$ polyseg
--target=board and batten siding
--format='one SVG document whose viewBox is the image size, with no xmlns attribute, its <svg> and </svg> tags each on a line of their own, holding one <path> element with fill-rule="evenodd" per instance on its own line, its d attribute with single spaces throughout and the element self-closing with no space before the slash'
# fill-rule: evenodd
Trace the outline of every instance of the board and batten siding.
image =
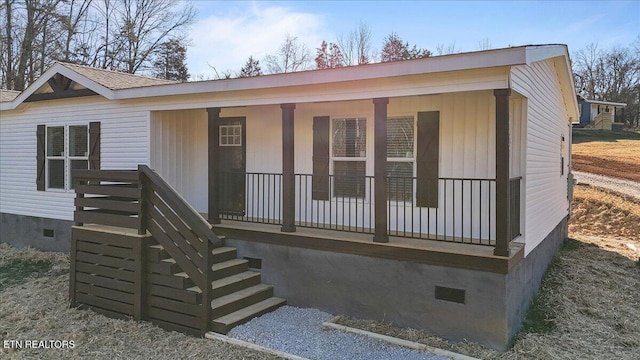
<svg viewBox="0 0 640 360">
<path fill-rule="evenodd" d="M 526 197 L 525 202 L 525 221 L 520 228 L 526 235 L 525 255 L 530 252 L 568 215 L 569 203 L 567 196 L 567 179 L 569 159 L 571 121 L 568 117 L 553 59 L 525 65 L 513 67 L 511 73 L 511 84 L 514 91 L 526 97 L 527 112 L 526 145 L 526 168 L 524 179 Z M 565 169 L 561 174 L 561 139 L 563 135 L 565 139 Z"/>
<path fill-rule="evenodd" d="M 492 91 L 479 91 L 426 96 L 390 98 L 387 116 L 415 116 L 422 111 L 440 111 L 440 177 L 471 178 L 495 178 L 495 100 Z M 207 118 L 205 109 L 200 110 L 152 111 L 151 164 L 197 211 L 207 212 Z M 282 113 L 279 105 L 222 108 L 221 117 L 246 117 L 246 166 L 247 172 L 270 173 L 282 173 Z M 328 103 L 301 103 L 296 105 L 295 116 L 295 174 L 312 174 L 313 136 L 313 116 L 328 116 L 332 119 L 354 117 L 367 118 L 366 174 L 373 176 L 373 162 L 374 142 L 373 104 L 371 99 Z M 515 175 L 520 175 L 521 165 L 519 151 L 512 161 Z M 296 206 L 297 220 L 304 219 L 306 209 L 297 202 Z M 252 214 L 252 209 L 261 207 L 248 204 L 247 215 L 260 217 L 262 214 Z M 482 235 L 493 237 L 494 226 L 491 231 L 485 225 Z M 446 195 L 441 191 L 441 199 L 453 197 L 453 189 L 449 188 Z M 396 224 L 394 216 L 404 214 L 402 210 L 391 214 L 392 223 Z M 340 214 L 333 214 L 346 222 L 350 221 Z M 514 136 L 513 143 L 520 144 L 519 136 Z M 513 120 L 518 128 L 522 117 Z M 468 228 L 479 227 L 479 224 L 469 224 Z M 450 214 L 447 221 L 454 221 L 455 217 Z M 471 209 L 457 209 L 468 214 Z M 422 221 L 426 221 L 426 213 L 422 213 Z M 248 188 L 248 202 L 252 201 Z M 445 221 L 441 213 L 438 221 Z M 412 223 L 398 220 L 399 224 Z M 309 180 L 307 192 L 311 192 Z M 351 214 L 356 214 L 355 209 L 351 209 Z M 431 221 L 436 221 L 434 212 Z M 413 216 L 420 216 L 417 210 Z M 353 206 L 363 206 L 354 202 Z M 415 224 L 421 220 L 416 217 Z M 471 234 L 465 230 L 464 235 Z"/>
<path fill-rule="evenodd" d="M 0 212 L 6 213 L 63 220 L 73 220 L 73 204 L 75 192 L 56 189 L 41 191 L 36 191 L 36 127 L 41 124 L 49 126 L 72 125 L 87 125 L 95 120 L 101 122 L 101 169 L 136 169 L 138 164 L 149 164 L 149 112 L 143 108 L 131 106 L 96 96 L 91 97 L 30 103 L 24 110 L 7 111 L 2 113 L 0 121 L 0 192 Z"/>
</svg>

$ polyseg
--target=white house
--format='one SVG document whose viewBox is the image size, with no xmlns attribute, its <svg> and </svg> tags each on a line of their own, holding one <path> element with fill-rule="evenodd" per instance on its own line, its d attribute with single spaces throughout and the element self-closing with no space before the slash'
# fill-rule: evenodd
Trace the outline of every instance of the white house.
<svg viewBox="0 0 640 360">
<path fill-rule="evenodd" d="M 69 250 L 74 213 L 73 169 L 132 170 L 143 164 L 153 169 L 213 225 L 214 233 L 226 236 L 225 245 L 235 247 L 240 258 L 248 258 L 265 282 L 275 285 L 275 294 L 298 306 L 312 306 L 336 313 L 425 328 L 449 339 L 470 339 L 502 350 L 519 328 L 551 258 L 566 236 L 570 204 L 568 182 L 572 122 L 580 119 L 566 45 L 533 45 L 360 66 L 224 80 L 176 83 L 57 62 L 21 94 L 2 92 L 0 107 L 0 204 L 1 240 L 18 246 L 31 245 L 48 250 Z"/>
</svg>

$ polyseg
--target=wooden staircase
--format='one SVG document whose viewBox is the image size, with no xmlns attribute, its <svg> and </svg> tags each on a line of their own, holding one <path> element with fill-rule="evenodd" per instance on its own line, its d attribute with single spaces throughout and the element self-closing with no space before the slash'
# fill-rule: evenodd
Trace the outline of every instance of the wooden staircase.
<svg viewBox="0 0 640 360">
<path fill-rule="evenodd" d="M 286 304 L 286 299 L 273 296 L 273 285 L 261 284 L 261 277 L 259 272 L 249 270 L 248 261 L 244 259 L 238 259 L 236 249 L 232 247 L 222 246 L 213 249 L 212 282 L 213 299 L 211 303 L 213 318 L 211 329 L 216 332 L 226 334 L 234 327 L 261 315 L 272 311 Z M 191 293 L 195 298 L 202 293 L 201 289 L 194 284 L 164 249 L 161 245 L 150 245 L 149 250 L 149 278 L 152 283 L 172 288 L 170 296 L 180 291 L 183 299 Z"/>
<path fill-rule="evenodd" d="M 274 296 L 273 286 L 262 284 L 260 272 L 250 271 L 248 260 L 238 259 L 236 248 L 224 246 L 224 239 L 213 233 L 211 225 L 153 170 L 141 164 L 138 171 L 114 170 L 77 170 L 73 176 L 80 181 L 76 186 L 76 198 L 75 225 L 72 230 L 70 282 L 69 295 L 72 306 L 86 306 L 111 317 L 124 318 L 131 316 L 136 320 L 147 320 L 167 329 L 202 336 L 210 330 L 225 334 L 232 328 L 284 305 L 286 300 Z"/>
</svg>

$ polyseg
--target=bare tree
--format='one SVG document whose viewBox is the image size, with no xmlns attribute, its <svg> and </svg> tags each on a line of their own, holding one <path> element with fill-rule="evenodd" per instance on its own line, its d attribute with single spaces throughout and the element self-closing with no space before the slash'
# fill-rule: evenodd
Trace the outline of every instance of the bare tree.
<svg viewBox="0 0 640 360">
<path fill-rule="evenodd" d="M 493 47 L 488 37 L 486 37 L 484 38 L 478 42 L 478 50 L 489 50 L 493 48 Z"/>
<path fill-rule="evenodd" d="M 276 53 L 265 56 L 264 61 L 265 64 L 269 73 L 282 73 L 293 72 L 307 69 L 311 60 L 311 55 L 306 45 L 299 43 L 297 38 L 287 34 L 286 38 Z"/>
<path fill-rule="evenodd" d="M 436 47 L 436 55 L 443 55 L 459 53 L 463 50 L 461 49 L 456 47 L 456 45 L 455 41 L 449 45 L 445 46 L 444 44 L 438 44 Z"/>
<path fill-rule="evenodd" d="M 580 50 L 574 56 L 573 68 L 576 91 L 586 98 L 590 99 L 627 103 L 627 106 L 624 111 L 624 121 L 629 126 L 638 126 L 640 122 L 640 52 L 637 51 L 640 40 L 636 40 L 631 46 L 627 47 L 616 46 L 609 49 L 600 49 L 597 44 L 591 44 Z"/>
<path fill-rule="evenodd" d="M 340 34 L 337 39 L 337 44 L 341 53 L 343 54 L 345 65 L 357 65 L 371 63 L 374 59 L 371 38 L 371 29 L 366 22 L 361 21 L 356 28 L 347 34 Z"/>
<path fill-rule="evenodd" d="M 119 16 L 119 32 L 116 39 L 121 44 L 121 51 L 115 55 L 120 69 L 130 73 L 135 73 L 147 64 L 151 55 L 155 52 L 159 45 L 171 35 L 176 38 L 180 37 L 182 31 L 186 29 L 194 20 L 196 14 L 195 9 L 191 4 L 179 7 L 179 2 L 172 0 L 124 0 Z"/>
</svg>

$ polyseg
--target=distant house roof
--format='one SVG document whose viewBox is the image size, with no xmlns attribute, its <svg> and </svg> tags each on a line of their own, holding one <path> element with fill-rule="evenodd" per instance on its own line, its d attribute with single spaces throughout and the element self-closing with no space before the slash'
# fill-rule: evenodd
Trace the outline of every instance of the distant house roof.
<svg viewBox="0 0 640 360">
<path fill-rule="evenodd" d="M 158 85 L 164 85 L 177 83 L 176 81 L 160 79 L 137 75 L 115 71 L 103 69 L 68 63 L 58 62 L 63 66 L 111 90 L 118 90 L 135 88 Z"/>
<path fill-rule="evenodd" d="M 595 100 L 583 99 L 585 98 L 578 97 L 578 99 L 591 104 L 604 105 L 619 108 L 623 108 L 627 106 L 627 104 L 625 103 L 621 103 L 605 101 Z"/>
<path fill-rule="evenodd" d="M 6 102 L 13 101 L 20 93 L 20 91 L 10 90 L 4 89 L 0 89 L 0 102 Z"/>
</svg>

